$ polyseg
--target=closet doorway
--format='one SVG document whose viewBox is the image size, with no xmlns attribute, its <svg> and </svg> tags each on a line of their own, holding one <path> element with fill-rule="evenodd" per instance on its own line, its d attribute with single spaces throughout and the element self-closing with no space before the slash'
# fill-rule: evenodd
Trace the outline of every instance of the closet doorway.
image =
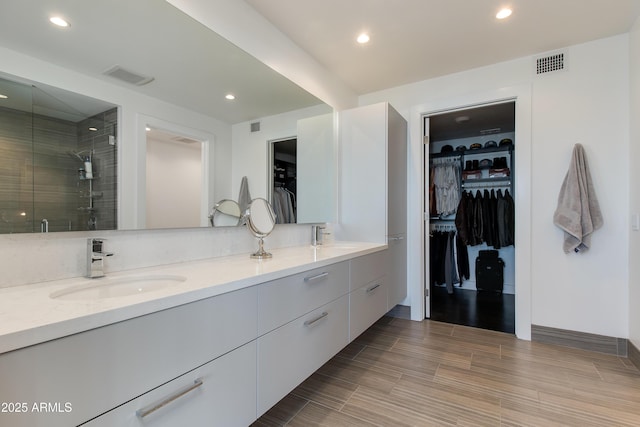
<svg viewBox="0 0 640 427">
<path fill-rule="evenodd" d="M 425 194 L 425 290 L 428 319 L 511 333 L 515 333 L 515 250 L 514 245 L 515 223 L 514 173 L 515 169 L 515 101 L 509 101 L 423 115 L 425 174 L 424 190 Z"/>
<path fill-rule="evenodd" d="M 269 157 L 270 161 L 269 169 L 271 172 L 269 181 L 269 200 L 276 214 L 276 223 L 280 224 L 297 223 L 297 203 L 296 199 L 297 187 L 297 139 L 296 137 L 282 139 L 269 141 L 270 151 Z"/>
</svg>

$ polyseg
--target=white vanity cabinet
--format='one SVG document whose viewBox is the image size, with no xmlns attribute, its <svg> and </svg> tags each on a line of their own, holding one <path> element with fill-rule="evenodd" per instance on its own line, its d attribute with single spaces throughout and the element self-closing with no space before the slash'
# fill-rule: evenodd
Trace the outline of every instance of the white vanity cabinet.
<svg viewBox="0 0 640 427">
<path fill-rule="evenodd" d="M 0 358 L 0 401 L 25 403 L 29 406 L 25 413 L 0 413 L 0 424 L 14 426 L 65 426 L 78 425 L 129 401 L 209 362 L 231 351 L 255 339 L 257 335 L 257 288 L 251 287 L 139 317 L 3 354 Z M 34 405 L 44 404 L 44 411 L 34 411 Z M 251 393 L 256 384 L 245 392 Z"/>
<path fill-rule="evenodd" d="M 349 262 L 342 262 L 263 284 L 259 287 L 258 304 L 258 327 L 261 335 L 258 339 L 258 395 L 257 416 L 261 415 L 265 412 L 338 352 L 348 343 L 348 322 Z"/>
<path fill-rule="evenodd" d="M 349 342 L 351 342 L 387 312 L 389 287 L 387 281 L 388 259 L 388 250 L 387 250 L 356 258 L 351 261 L 350 277 L 349 326 Z"/>
<path fill-rule="evenodd" d="M 387 103 L 378 103 L 346 110 L 340 112 L 340 187 L 339 211 L 340 223 L 334 229 L 337 240 L 378 242 L 389 245 L 389 268 L 386 273 L 388 281 L 388 309 L 392 308 L 407 297 L 407 189 L 408 185 L 407 164 L 407 122 L 396 110 Z"/>
<path fill-rule="evenodd" d="M 247 287 L 12 351 L 0 355 L 0 399 L 11 412 L 0 412 L 0 425 L 16 427 L 48 427 L 85 425 L 93 427 L 130 426 L 248 426 L 330 359 L 386 312 L 388 287 L 387 281 L 388 250 L 377 250 L 364 255 L 319 263 L 320 267 L 306 270 L 296 267 L 297 273 L 262 283 L 254 279 Z"/>
<path fill-rule="evenodd" d="M 88 427 L 141 427 L 210 426 L 245 427 L 255 421 L 256 387 L 256 342 L 253 341 L 163 385 L 85 424 Z"/>
</svg>

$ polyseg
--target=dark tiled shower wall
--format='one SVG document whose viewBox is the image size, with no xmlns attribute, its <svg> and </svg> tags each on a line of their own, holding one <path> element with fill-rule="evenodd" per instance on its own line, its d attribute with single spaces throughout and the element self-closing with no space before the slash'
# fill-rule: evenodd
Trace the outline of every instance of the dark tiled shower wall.
<svg viewBox="0 0 640 427">
<path fill-rule="evenodd" d="M 102 192 L 101 200 L 96 205 L 97 229 L 116 228 L 116 147 L 109 144 L 108 132 L 115 136 L 117 117 L 116 108 L 79 123 L 75 123 L 0 107 L 0 233 L 41 232 L 41 220 L 47 219 L 49 231 L 86 230 L 90 213 L 77 208 L 88 205 L 85 188 L 86 182 L 79 179 L 78 169 L 85 165 L 71 153 L 95 149 L 94 159 L 97 175 L 94 192 Z M 98 128 L 98 132 L 87 131 L 89 124 Z"/>
<path fill-rule="evenodd" d="M 78 147 L 80 151 L 93 151 L 92 166 L 94 178 L 92 182 L 94 195 L 96 195 L 93 199 L 93 215 L 94 219 L 90 221 L 92 213 L 82 208 L 87 208 L 88 198 L 81 197 L 79 207 L 84 225 L 95 224 L 95 230 L 108 230 L 117 228 L 117 113 L 118 109 L 114 108 L 78 123 Z M 88 182 L 80 182 L 83 192 L 83 197 L 88 190 Z M 97 131 L 88 131 L 89 127 L 97 128 Z"/>
</svg>

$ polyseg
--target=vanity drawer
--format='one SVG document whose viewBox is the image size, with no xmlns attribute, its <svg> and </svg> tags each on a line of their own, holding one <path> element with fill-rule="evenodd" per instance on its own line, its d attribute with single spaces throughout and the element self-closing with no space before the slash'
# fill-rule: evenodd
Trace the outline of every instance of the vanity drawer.
<svg viewBox="0 0 640 427">
<path fill-rule="evenodd" d="M 244 427 L 256 420 L 256 342 L 254 341 L 237 349 L 127 403 L 87 423 L 86 427 L 111 427 L 115 426 L 132 427 L 143 426 L 158 427 L 193 426 L 232 426 Z"/>
<path fill-rule="evenodd" d="M 265 283 L 258 287 L 258 334 L 262 335 L 320 306 L 336 299 L 348 293 L 349 273 L 349 262 L 344 262 L 335 264 Z"/>
<path fill-rule="evenodd" d="M 4 354 L 0 358 L 0 400 L 8 402 L 60 402 L 63 411 L 67 402 L 72 411 L 51 413 L 30 411 L 26 414 L 0 414 L 0 425 L 25 426 L 43 425 L 50 426 L 66 426 L 79 424 L 107 411 L 255 339 L 256 333 L 257 289 L 251 287 L 73 335 Z"/>
<path fill-rule="evenodd" d="M 258 418 L 348 344 L 348 294 L 297 319 L 263 336 L 258 339 Z"/>
<path fill-rule="evenodd" d="M 386 274 L 388 269 L 388 249 L 352 259 L 351 264 L 350 291 L 357 289 L 366 284 Z"/>
<path fill-rule="evenodd" d="M 351 292 L 349 296 L 350 298 L 349 341 L 351 342 L 385 314 L 387 312 L 388 286 L 386 276 L 383 276 Z"/>
</svg>

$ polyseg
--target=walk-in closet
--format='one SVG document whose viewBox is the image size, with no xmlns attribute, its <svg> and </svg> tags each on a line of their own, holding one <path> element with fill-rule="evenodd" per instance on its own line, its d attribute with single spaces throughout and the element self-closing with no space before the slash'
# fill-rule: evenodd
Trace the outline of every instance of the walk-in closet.
<svg viewBox="0 0 640 427">
<path fill-rule="evenodd" d="M 276 217 L 276 223 L 281 224 L 296 223 L 297 219 L 297 202 L 296 198 L 297 186 L 297 138 L 286 139 L 271 141 L 271 149 L 272 153 L 271 157 L 273 169 L 273 181 L 272 192 L 270 198 Z"/>
<path fill-rule="evenodd" d="M 511 333 L 515 332 L 515 203 L 514 190 L 515 166 L 514 155 L 517 145 L 515 138 L 515 102 L 504 102 L 432 114 L 423 116 L 425 143 L 425 267 L 425 292 L 429 319 Z"/>
</svg>

